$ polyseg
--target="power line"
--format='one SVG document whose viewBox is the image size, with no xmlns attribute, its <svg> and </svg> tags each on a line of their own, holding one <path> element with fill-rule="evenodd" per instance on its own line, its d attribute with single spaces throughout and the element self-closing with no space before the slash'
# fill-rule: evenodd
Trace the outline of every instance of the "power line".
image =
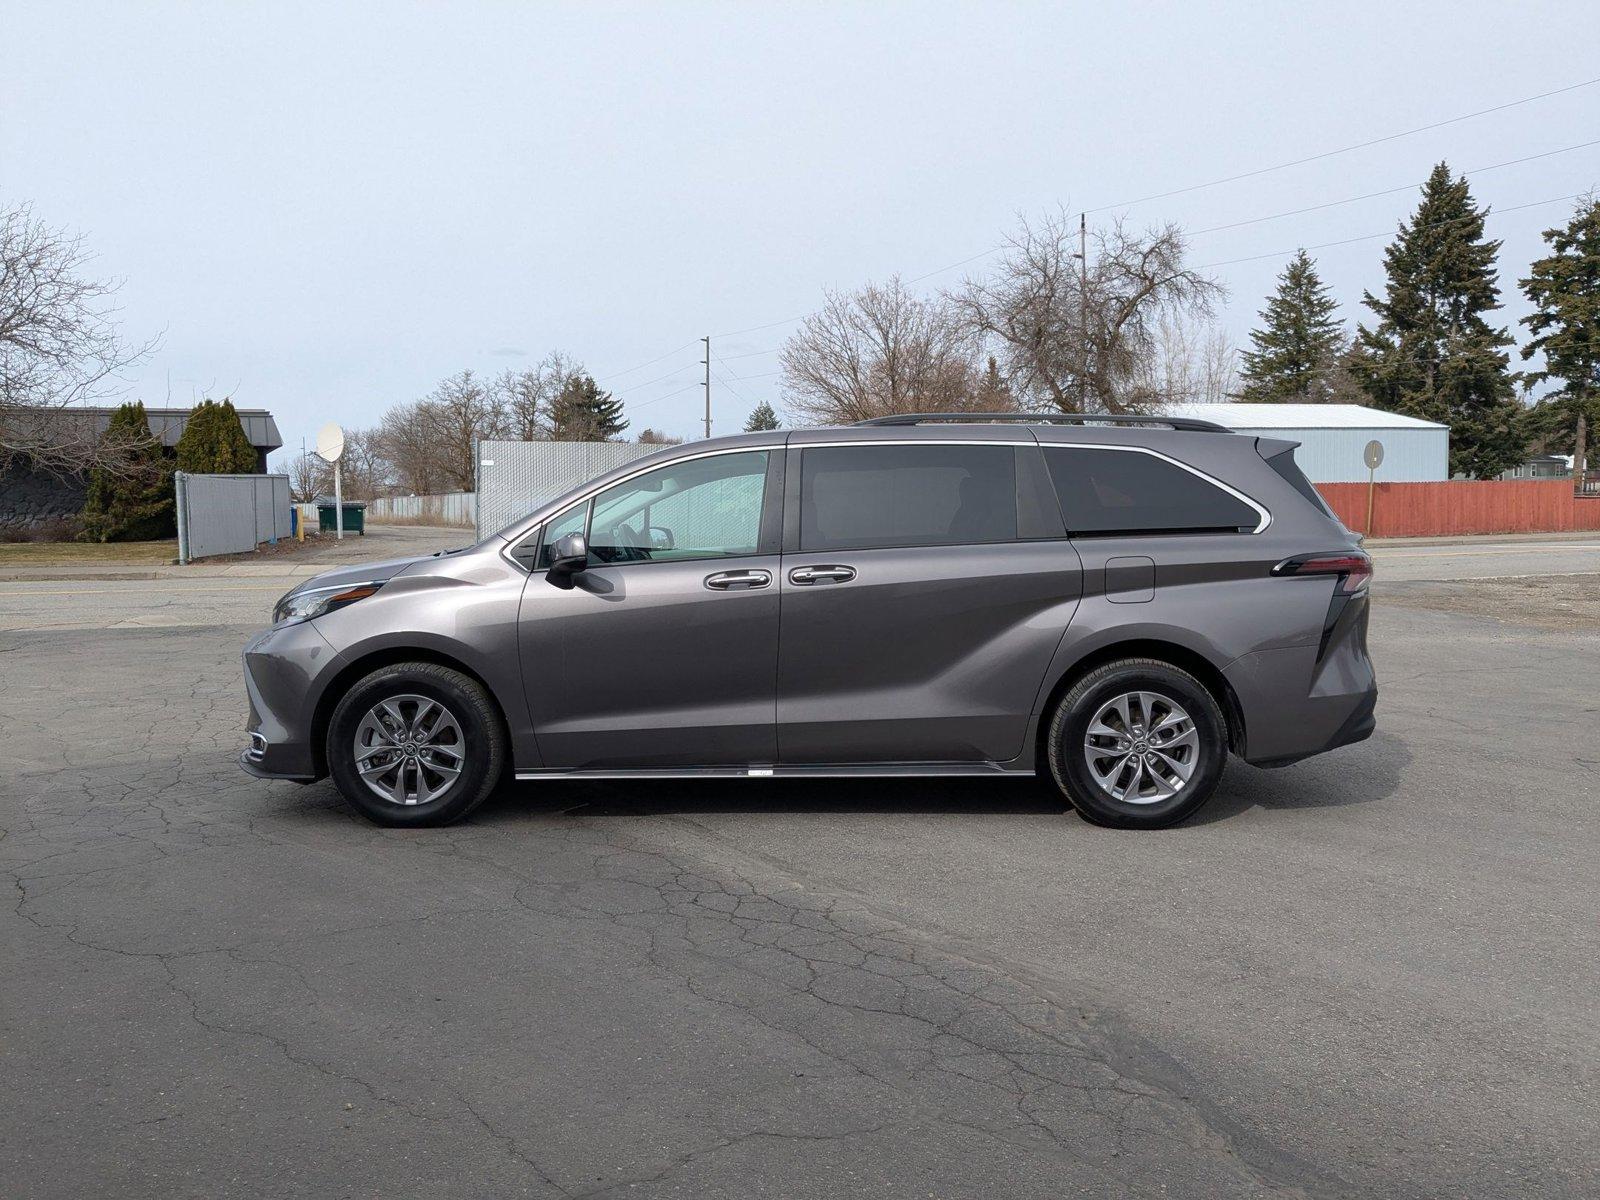
<svg viewBox="0 0 1600 1200">
<path fill-rule="evenodd" d="M 1343 147 L 1249 171 L 1119 203 L 1082 210 L 1083 214 L 1098 213 L 1121 208 L 1128 208 L 1151 201 L 1194 192 L 1322 160 L 1523 105 L 1553 96 L 1600 84 L 1600 77 L 1422 126 Z M 907 281 L 913 284 L 979 260 L 1006 248 L 1006 242 L 958 261 L 925 273 Z"/>
<path fill-rule="evenodd" d="M 1197 236 L 1241 227 L 1291 216 L 1301 215 L 1368 199 L 1390 195 L 1411 190 L 1426 185 L 1422 182 L 1408 184 L 1334 201 L 1193 231 L 1189 235 Z M 1461 176 L 1468 177 L 1507 167 L 1571 152 L 1600 144 L 1599 139 L 1568 147 L 1545 152 L 1461 172 Z"/>
<path fill-rule="evenodd" d="M 684 368 L 680 366 L 663 375 L 651 380 L 629 385 L 621 389 L 616 389 L 611 393 L 615 395 L 622 395 L 632 391 L 647 387 L 671 378 Z"/>
<path fill-rule="evenodd" d="M 1374 239 L 1395 236 L 1395 231 L 1391 229 L 1376 233 L 1291 249 L 1198 265 L 1194 270 L 1201 270 L 1291 255 L 1300 250 L 1316 250 L 1341 246 Z M 1502 208 L 1492 209 L 1482 214 L 1483 218 L 1581 198 L 1584 193 L 1574 194 Z M 1435 228 L 1461 221 L 1474 219 L 1480 214 L 1469 214 L 1463 216 L 1411 227 L 1413 230 Z"/>
<path fill-rule="evenodd" d="M 1085 210 L 1086 213 L 1097 213 L 1119 208 L 1127 208 L 1154 200 L 1167 198 L 1246 179 L 1352 152 L 1516 107 L 1600 83 L 1600 77 L 1407 130 L 1343 147 L 1249 171 L 1123 202 Z"/>
<path fill-rule="evenodd" d="M 599 382 L 612 380 L 660 362 L 691 347 L 696 344 L 697 340 L 685 343 L 657 357 L 629 368 L 600 377 Z M 635 386 L 646 386 L 644 385 L 631 385 Z"/>
<path fill-rule="evenodd" d="M 1600 84 L 1598 77 L 1383 136 L 1259 168 L 1121 202 L 1082 210 L 1082 215 L 1125 208 L 1253 178 L 1380 145 Z M 1201 230 L 1195 234 L 1210 233 L 1319 210 L 1399 192 L 1419 185 L 1409 185 Z M 911 285 L 977 261 L 1005 248 L 1004 243 L 907 280 Z M 776 328 L 803 320 L 809 313 L 711 335 L 720 339 Z M 1479 173 L 1600 144 L 1591 142 L 1480 168 L 1463 174 Z M 1295 251 L 1279 251 L 1204 265 L 1195 269 L 1204 269 L 1278 257 Z M 691 341 L 649 361 L 605 377 L 610 380 L 663 360 L 696 344 Z M 1304 247 L 1304 249 L 1325 249 L 1389 235 L 1388 231 Z M 1506 213 L 1577 198 L 1576 194 L 1492 211 Z M 780 347 L 728 356 L 735 359 L 771 353 Z M 718 361 L 727 361 L 719 354 Z"/>
<path fill-rule="evenodd" d="M 632 404 L 628 406 L 630 411 L 655 404 L 674 397 L 688 391 L 698 389 L 703 385 L 698 380 L 674 391 L 647 401 Z"/>
<path fill-rule="evenodd" d="M 748 327 L 736 330 L 719 333 L 712 335 L 718 338 L 723 338 L 737 336 L 741 334 L 760 331 L 799 321 L 809 314 L 809 313 L 756 326 Z"/>
</svg>

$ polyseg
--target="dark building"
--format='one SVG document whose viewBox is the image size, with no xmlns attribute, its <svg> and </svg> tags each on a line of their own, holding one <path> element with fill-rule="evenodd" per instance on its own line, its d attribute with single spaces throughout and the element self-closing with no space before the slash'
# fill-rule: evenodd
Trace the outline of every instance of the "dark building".
<svg viewBox="0 0 1600 1200">
<path fill-rule="evenodd" d="M 0 474 L 0 526 L 29 526 L 77 516 L 82 511 L 87 483 L 82 476 L 61 476 L 35 469 L 25 460 L 16 460 Z M 257 453 L 256 473 L 266 473 L 268 454 L 282 447 L 282 438 L 270 411 L 255 409 L 237 410 L 243 430 Z M 169 451 L 174 451 L 190 417 L 191 408 L 146 408 L 151 431 Z M 107 429 L 114 407 L 73 408 L 38 416 L 87 423 L 95 436 Z"/>
</svg>

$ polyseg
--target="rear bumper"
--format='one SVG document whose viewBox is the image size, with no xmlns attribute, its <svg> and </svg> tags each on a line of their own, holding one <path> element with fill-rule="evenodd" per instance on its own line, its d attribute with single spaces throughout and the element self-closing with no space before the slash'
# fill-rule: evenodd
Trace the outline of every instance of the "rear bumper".
<svg viewBox="0 0 1600 1200">
<path fill-rule="evenodd" d="M 1238 752 L 1245 761 L 1261 767 L 1282 766 L 1369 738 L 1376 728 L 1377 685 L 1366 653 L 1334 653 L 1318 663 L 1315 645 L 1264 651 L 1244 656 L 1223 671 L 1239 702 L 1245 735 Z"/>
</svg>

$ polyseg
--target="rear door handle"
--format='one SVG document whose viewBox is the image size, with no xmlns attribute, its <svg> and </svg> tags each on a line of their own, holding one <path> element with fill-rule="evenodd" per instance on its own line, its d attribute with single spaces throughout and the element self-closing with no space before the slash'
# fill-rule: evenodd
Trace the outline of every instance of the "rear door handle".
<svg viewBox="0 0 1600 1200">
<path fill-rule="evenodd" d="M 833 584 L 844 583 L 854 579 L 858 573 L 853 567 L 842 565 L 819 565 L 817 566 L 799 567 L 790 571 L 789 580 L 796 585 L 810 585 L 820 583 Z"/>
<path fill-rule="evenodd" d="M 771 573 L 764 570 L 746 570 L 717 573 L 705 578 L 704 584 L 707 588 L 715 590 L 750 590 L 767 587 L 771 582 Z"/>
</svg>

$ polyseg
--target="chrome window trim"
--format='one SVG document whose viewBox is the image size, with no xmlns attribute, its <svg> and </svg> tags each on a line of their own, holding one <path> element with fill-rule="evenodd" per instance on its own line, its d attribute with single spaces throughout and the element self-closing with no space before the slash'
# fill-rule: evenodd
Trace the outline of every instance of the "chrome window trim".
<svg viewBox="0 0 1600 1200">
<path fill-rule="evenodd" d="M 644 474 L 694 460 L 730 454 L 761 452 L 781 452 L 787 448 L 800 451 L 813 447 L 908 445 L 929 446 L 986 445 L 1016 447 L 1031 444 L 1020 439 L 952 438 L 840 438 L 822 441 L 788 442 L 730 447 L 676 457 L 668 462 L 651 464 L 584 491 L 557 511 L 564 512 L 574 505 L 592 500 L 600 492 Z M 1041 449 L 1106 450 L 1145 454 L 1173 465 L 1216 487 L 1253 509 L 1259 515 L 1259 523 L 1249 533 L 1253 535 L 1263 533 L 1273 521 L 1270 511 L 1253 498 L 1221 480 L 1183 461 L 1148 447 L 1106 443 L 1038 442 L 1032 443 Z M 500 556 L 522 573 L 532 575 L 533 571 L 514 557 L 514 552 L 530 537 L 542 530 L 546 521 L 541 521 L 507 541 Z"/>
<path fill-rule="evenodd" d="M 1214 486 L 1250 507 L 1259 515 L 1258 525 L 1248 532 L 1253 535 L 1263 533 L 1273 521 L 1270 511 L 1253 498 L 1219 479 L 1187 463 L 1151 448 L 1131 445 L 1099 443 L 1036 442 L 1040 449 L 1107 450 L 1146 454 L 1180 468 Z M 790 448 L 803 451 L 811 446 L 948 445 L 997 445 L 1014 447 L 1028 444 L 1014 440 L 982 439 L 908 439 L 846 439 L 792 444 Z"/>
<path fill-rule="evenodd" d="M 749 445 L 712 450 L 675 457 L 669 461 L 655 463 L 593 487 L 581 493 L 551 516 L 556 516 L 579 504 L 589 502 L 601 492 L 624 483 L 641 475 L 701 459 L 731 454 L 783 452 L 784 442 L 770 445 Z M 530 575 L 535 573 L 514 557 L 514 551 L 525 543 L 528 538 L 542 531 L 549 518 L 523 530 L 513 538 L 508 538 L 500 553 L 502 558 L 524 573 Z"/>
</svg>

